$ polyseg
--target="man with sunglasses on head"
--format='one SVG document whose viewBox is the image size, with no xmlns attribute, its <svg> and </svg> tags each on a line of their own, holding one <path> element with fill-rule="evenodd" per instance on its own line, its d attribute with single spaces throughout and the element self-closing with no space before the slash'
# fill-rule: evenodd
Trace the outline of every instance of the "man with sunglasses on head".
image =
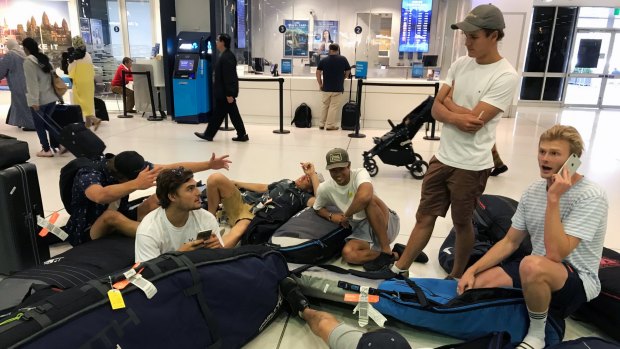
<svg viewBox="0 0 620 349">
<path fill-rule="evenodd" d="M 134 151 L 124 151 L 114 156 L 108 157 L 96 162 L 90 162 L 76 171 L 70 184 L 71 196 L 70 203 L 66 209 L 71 215 L 65 228 L 69 236 L 69 241 L 73 246 L 116 232 L 134 238 L 139 223 L 148 213 L 158 207 L 158 201 L 154 195 L 145 200 L 135 208 L 130 208 L 128 199 L 130 194 L 137 190 L 144 190 L 154 186 L 157 175 L 164 169 L 183 167 L 195 172 L 229 168 L 228 154 L 217 158 L 213 153 L 209 161 L 195 162 L 186 162 L 163 165 L 155 164 L 145 161 L 141 155 Z M 61 173 L 61 192 L 63 181 L 63 169 Z"/>
<path fill-rule="evenodd" d="M 157 184 L 156 195 L 161 206 L 146 215 L 137 228 L 135 247 L 135 258 L 137 262 L 147 261 L 167 252 L 174 251 L 191 251 L 201 248 L 215 248 L 221 246 L 218 233 L 219 225 L 216 218 L 209 212 L 201 208 L 200 192 L 191 170 L 181 167 L 173 169 L 166 169 L 160 172 L 156 179 Z M 207 237 L 198 234 L 205 231 Z"/>
</svg>

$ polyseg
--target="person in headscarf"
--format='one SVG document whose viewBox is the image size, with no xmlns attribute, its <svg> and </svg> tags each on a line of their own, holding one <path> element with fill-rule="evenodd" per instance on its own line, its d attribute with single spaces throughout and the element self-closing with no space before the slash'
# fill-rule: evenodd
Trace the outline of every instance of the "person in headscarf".
<svg viewBox="0 0 620 349">
<path fill-rule="evenodd" d="M 72 44 L 74 48 L 73 56 L 74 60 L 68 65 L 68 74 L 73 82 L 73 102 L 80 105 L 83 114 L 85 118 L 86 127 L 93 126 L 96 131 L 102 121 L 95 116 L 94 97 L 94 80 L 95 74 L 91 56 L 86 50 L 86 45 L 81 37 L 75 36 L 72 40 Z"/>
<path fill-rule="evenodd" d="M 7 39 L 6 46 L 9 50 L 0 61 L 0 80 L 6 77 L 11 94 L 11 104 L 6 121 L 7 124 L 19 127 L 25 130 L 34 130 L 34 123 L 26 98 L 26 80 L 23 68 L 23 64 L 26 54 L 15 39 Z"/>
</svg>

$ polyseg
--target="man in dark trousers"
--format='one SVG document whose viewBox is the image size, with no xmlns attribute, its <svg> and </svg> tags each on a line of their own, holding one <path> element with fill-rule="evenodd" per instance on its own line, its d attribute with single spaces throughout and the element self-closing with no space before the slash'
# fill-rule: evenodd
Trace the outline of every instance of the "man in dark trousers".
<svg viewBox="0 0 620 349">
<path fill-rule="evenodd" d="M 237 137 L 232 138 L 233 141 L 246 142 L 249 138 L 246 132 L 243 121 L 240 115 L 236 102 L 239 90 L 239 84 L 236 69 L 237 63 L 235 55 L 230 51 L 231 37 L 227 34 L 219 34 L 216 43 L 216 48 L 221 54 L 214 66 L 214 88 L 215 104 L 213 114 L 204 133 L 197 132 L 193 133 L 198 137 L 208 141 L 212 141 L 227 114 L 230 115 L 230 119 L 237 132 Z"/>
<path fill-rule="evenodd" d="M 344 79 L 348 77 L 350 73 L 350 65 L 346 57 L 340 55 L 340 49 L 338 44 L 333 43 L 329 45 L 329 54 L 319 62 L 316 73 L 316 77 L 319 87 L 322 92 L 322 100 L 323 104 L 319 128 L 329 130 L 338 130 L 338 115 L 340 115 L 342 108 L 342 100 L 344 89 Z"/>
</svg>

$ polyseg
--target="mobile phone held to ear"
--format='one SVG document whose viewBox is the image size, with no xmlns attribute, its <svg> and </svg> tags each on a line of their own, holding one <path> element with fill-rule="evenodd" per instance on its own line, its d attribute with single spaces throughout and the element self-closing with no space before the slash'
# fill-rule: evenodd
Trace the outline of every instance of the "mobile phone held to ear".
<svg viewBox="0 0 620 349">
<path fill-rule="evenodd" d="M 570 178 L 574 175 L 581 164 L 581 161 L 577 155 L 573 153 L 569 156 L 567 160 L 558 172 L 558 174 L 562 174 L 565 168 L 568 169 L 569 175 Z"/>
<path fill-rule="evenodd" d="M 212 230 L 206 230 L 208 231 L 203 231 L 198 233 L 197 235 L 197 239 L 206 241 L 210 238 L 212 234 Z"/>
</svg>

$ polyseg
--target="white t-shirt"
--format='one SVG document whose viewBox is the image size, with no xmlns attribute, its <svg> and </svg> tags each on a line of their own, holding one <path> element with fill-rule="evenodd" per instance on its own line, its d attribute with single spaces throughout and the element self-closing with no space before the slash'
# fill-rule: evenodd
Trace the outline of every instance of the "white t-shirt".
<svg viewBox="0 0 620 349">
<path fill-rule="evenodd" d="M 518 76 L 515 70 L 505 58 L 492 64 L 480 65 L 471 57 L 466 56 L 458 59 L 451 65 L 445 83 L 449 85 L 454 85 L 453 101 L 458 105 L 472 110 L 480 102 L 485 102 L 505 112 L 511 104 L 517 88 Z M 495 142 L 496 132 L 496 127 L 503 112 L 499 112 L 497 116 L 485 123 L 484 127 L 474 134 L 461 131 L 455 125 L 447 123 L 443 126 L 439 150 L 436 156 L 442 163 L 456 168 L 475 171 L 479 171 L 493 167 L 491 150 Z"/>
<path fill-rule="evenodd" d="M 348 184 L 344 186 L 340 186 L 331 178 L 320 184 L 318 188 L 313 208 L 317 210 L 327 206 L 337 206 L 343 213 L 347 210 L 351 204 L 356 193 L 359 187 L 362 183 L 371 183 L 371 179 L 367 171 L 364 168 L 350 169 L 350 180 Z M 363 210 L 354 214 L 352 218 L 355 221 L 360 221 L 366 219 L 365 211 Z"/>
<path fill-rule="evenodd" d="M 171 224 L 168 219 L 163 208 L 160 207 L 146 215 L 139 225 L 137 231 L 135 243 L 135 261 L 146 261 L 155 258 L 164 253 L 178 250 L 182 244 L 195 240 L 198 233 L 207 230 L 212 230 L 214 234 L 218 234 L 219 226 L 216 218 L 209 212 L 203 209 L 192 210 L 186 223 L 183 227 L 176 227 Z"/>
<path fill-rule="evenodd" d="M 601 258 L 607 222 L 608 206 L 607 196 L 601 187 L 586 178 L 582 178 L 560 197 L 560 217 L 565 233 L 581 239 L 579 245 L 563 260 L 569 263 L 577 270 L 579 278 L 582 280 L 588 301 L 596 297 L 602 288 L 598 277 L 599 263 Z M 545 256 L 546 252 L 544 237 L 544 224 L 547 202 L 547 181 L 543 179 L 531 184 L 522 196 L 515 214 L 512 219 L 512 226 L 516 229 L 529 233 L 533 248 L 532 255 Z"/>
</svg>

